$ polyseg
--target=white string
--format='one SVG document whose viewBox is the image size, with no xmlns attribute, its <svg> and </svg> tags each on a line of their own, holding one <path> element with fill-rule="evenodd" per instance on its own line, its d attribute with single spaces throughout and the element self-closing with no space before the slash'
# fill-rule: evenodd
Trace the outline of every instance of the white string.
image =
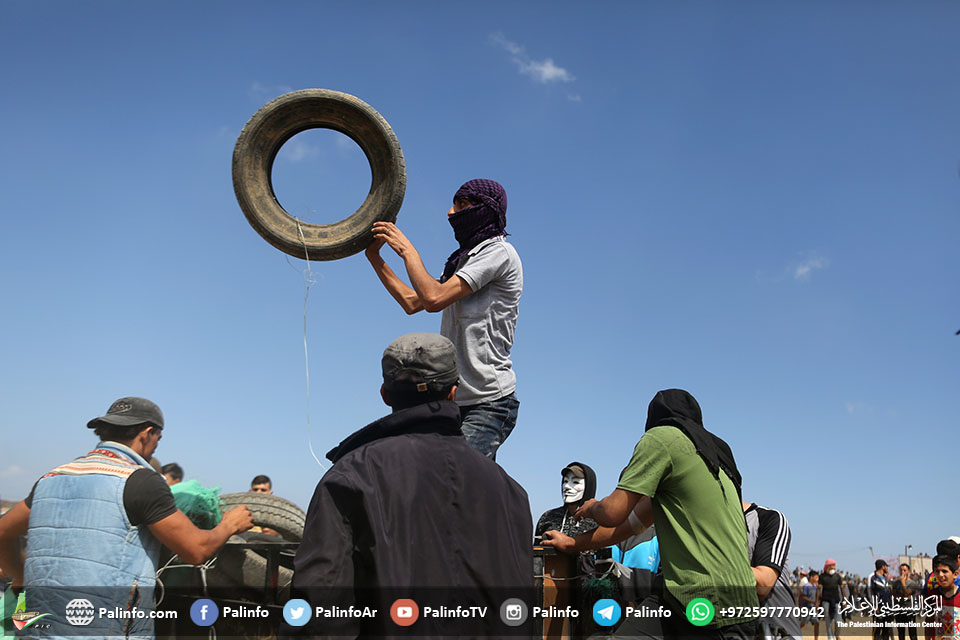
<svg viewBox="0 0 960 640">
<path fill-rule="evenodd" d="M 156 573 L 156 582 L 160 587 L 160 598 L 154 603 L 157 608 L 163 601 L 165 597 L 165 586 L 162 581 L 161 576 L 164 571 L 170 569 L 181 568 L 200 569 L 204 571 L 215 566 L 218 556 L 215 555 L 199 566 L 190 564 L 170 564 L 175 560 L 181 560 L 178 554 L 173 554 L 167 561 Z M 205 582 L 205 573 L 204 575 L 204 584 Z"/>
<path fill-rule="evenodd" d="M 308 447 L 310 452 L 314 459 L 321 468 L 326 471 L 326 467 L 317 456 L 312 445 L 312 432 L 310 418 L 310 374 L 307 329 L 307 314 L 309 294 L 311 287 L 314 283 L 310 266 L 310 260 L 302 229 L 299 218 L 296 218 L 298 230 L 304 249 L 307 270 L 304 272 L 305 284 L 304 309 L 303 316 L 303 337 L 305 361 L 306 381 L 306 418 L 308 442 Z"/>
</svg>

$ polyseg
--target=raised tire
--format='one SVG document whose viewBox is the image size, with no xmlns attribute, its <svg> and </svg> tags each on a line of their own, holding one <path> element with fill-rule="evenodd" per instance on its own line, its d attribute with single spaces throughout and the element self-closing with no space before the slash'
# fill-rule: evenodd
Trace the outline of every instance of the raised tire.
<svg viewBox="0 0 960 640">
<path fill-rule="evenodd" d="M 355 96 L 327 89 L 306 89 L 282 95 L 266 104 L 252 116 L 239 135 L 233 154 L 233 180 L 237 200 L 248 221 L 259 234 L 275 247 L 292 256 L 314 260 L 333 260 L 359 253 L 372 242 L 371 225 L 377 221 L 395 221 L 403 200 L 406 182 L 405 164 L 399 143 L 391 127 L 377 111 Z M 287 140 L 298 133 L 313 128 L 333 129 L 350 137 L 361 147 L 370 165 L 372 178 L 370 191 L 362 205 L 354 212 L 338 222 L 320 225 L 300 222 L 283 209 L 273 192 L 271 173 L 276 154 Z"/>
</svg>

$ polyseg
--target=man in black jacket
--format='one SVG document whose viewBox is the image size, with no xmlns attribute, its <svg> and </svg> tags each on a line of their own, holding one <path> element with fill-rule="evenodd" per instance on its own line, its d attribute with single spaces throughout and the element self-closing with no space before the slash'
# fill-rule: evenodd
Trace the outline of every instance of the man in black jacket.
<svg viewBox="0 0 960 640">
<path fill-rule="evenodd" d="M 418 333 L 402 336 L 388 346 L 382 357 L 382 398 L 393 413 L 355 432 L 326 455 L 334 463 L 319 483 L 309 506 L 302 540 L 294 561 L 293 597 L 305 599 L 311 608 L 283 626 L 280 634 L 318 636 L 394 635 L 407 625 L 415 635 L 506 635 L 512 630 L 501 622 L 500 606 L 508 598 L 528 598 L 532 589 L 532 530 L 527 493 L 496 463 L 473 450 L 463 437 L 455 395 L 458 376 L 454 345 L 438 334 Z"/>
</svg>

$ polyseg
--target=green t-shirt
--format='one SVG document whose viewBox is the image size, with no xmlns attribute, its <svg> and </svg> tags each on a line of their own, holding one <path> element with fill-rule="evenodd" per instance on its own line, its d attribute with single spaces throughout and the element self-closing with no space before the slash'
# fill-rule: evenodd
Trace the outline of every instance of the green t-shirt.
<svg viewBox="0 0 960 640">
<path fill-rule="evenodd" d="M 660 544 L 661 562 L 666 589 L 682 612 L 692 598 L 708 598 L 718 611 L 711 626 L 725 626 L 755 618 L 755 616 L 725 617 L 719 613 L 722 607 L 755 607 L 759 605 L 754 574 L 749 563 L 747 531 L 741 502 L 734 484 L 722 470 L 719 482 L 696 451 L 694 444 L 680 429 L 670 426 L 659 426 L 647 430 L 636 446 L 632 458 L 622 474 L 617 488 L 652 497 L 655 524 Z"/>
</svg>

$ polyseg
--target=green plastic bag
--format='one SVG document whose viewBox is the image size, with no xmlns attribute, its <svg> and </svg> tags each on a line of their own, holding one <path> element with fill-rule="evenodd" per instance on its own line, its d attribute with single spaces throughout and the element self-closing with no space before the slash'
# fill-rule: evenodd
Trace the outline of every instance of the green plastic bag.
<svg viewBox="0 0 960 640">
<path fill-rule="evenodd" d="M 170 486 L 177 507 L 200 529 L 212 529 L 221 521 L 219 498 L 220 487 L 209 489 L 203 486 L 196 480 L 190 480 Z"/>
</svg>

